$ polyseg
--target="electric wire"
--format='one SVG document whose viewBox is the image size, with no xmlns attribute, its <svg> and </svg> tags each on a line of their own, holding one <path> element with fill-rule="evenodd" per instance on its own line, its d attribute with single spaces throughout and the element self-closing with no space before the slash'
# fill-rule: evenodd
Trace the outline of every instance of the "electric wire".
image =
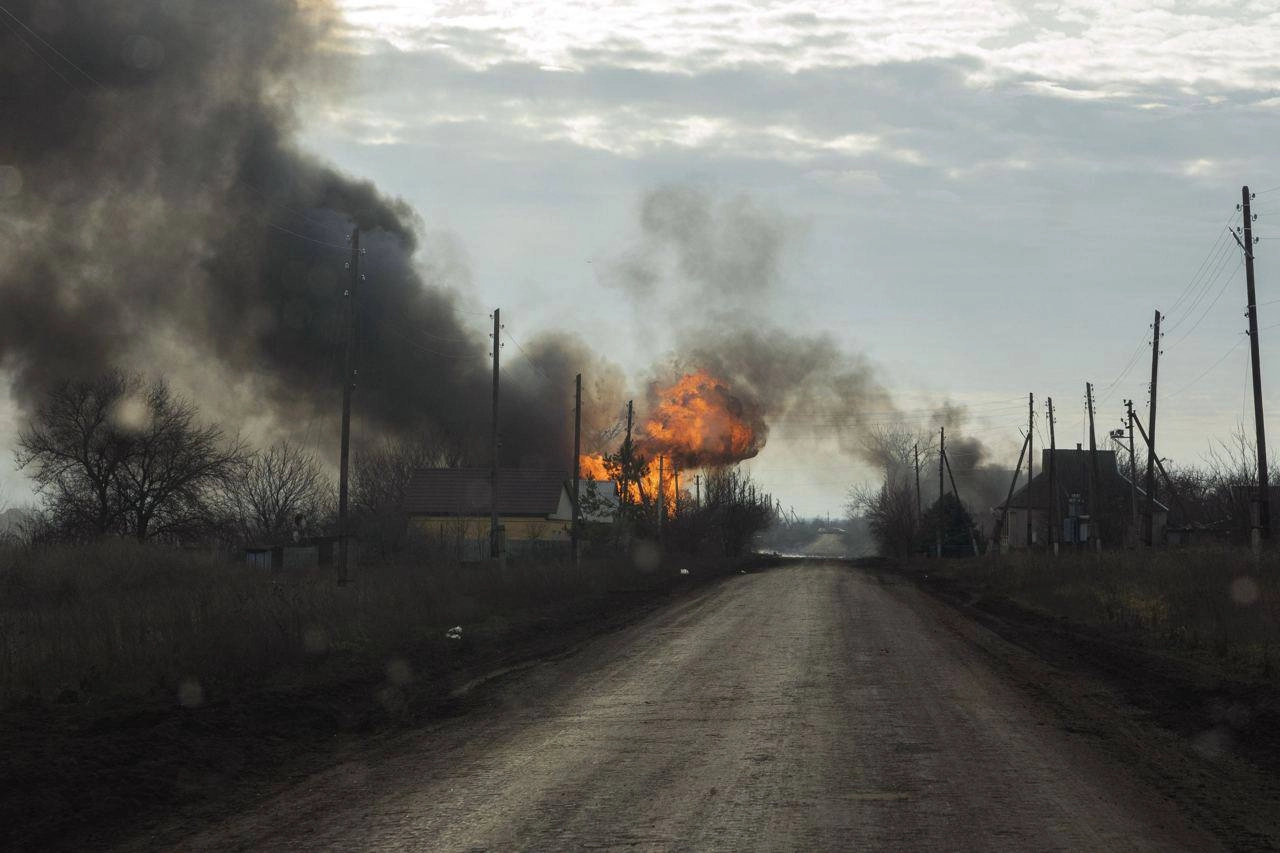
<svg viewBox="0 0 1280 853">
<path fill-rule="evenodd" d="M 505 335 L 506 339 L 511 341 L 523 355 L 529 365 L 546 381 L 550 384 L 554 385 L 555 381 L 539 362 L 533 358 L 510 332 L 506 331 Z"/>
<path fill-rule="evenodd" d="M 1233 283 L 1235 274 L 1243 264 L 1243 257 L 1238 262 L 1236 267 L 1228 274 L 1218 292 L 1193 325 L 1176 341 L 1166 349 L 1171 349 L 1179 344 L 1192 334 L 1210 312 L 1219 300 L 1229 285 Z"/>
<path fill-rule="evenodd" d="M 1169 394 L 1170 399 L 1177 396 L 1189 389 L 1206 376 L 1222 363 L 1247 339 L 1247 336 L 1239 339 L 1225 352 L 1206 369 L 1189 382 Z"/>
</svg>

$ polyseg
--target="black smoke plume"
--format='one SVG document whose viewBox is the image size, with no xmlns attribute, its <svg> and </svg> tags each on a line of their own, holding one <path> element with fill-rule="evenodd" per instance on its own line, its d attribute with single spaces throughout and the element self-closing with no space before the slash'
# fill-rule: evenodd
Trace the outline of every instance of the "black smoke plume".
<svg viewBox="0 0 1280 853">
<path fill-rule="evenodd" d="M 819 444 L 834 443 L 841 453 L 886 474 L 903 464 L 902 446 L 920 438 L 926 459 L 935 461 L 929 441 L 936 443 L 937 427 L 947 427 L 952 467 L 962 498 L 982 512 L 1004 499 L 1000 484 L 1007 486 L 1007 471 L 992 463 L 984 443 L 964 431 L 969 416 L 963 407 L 939 401 L 924 418 L 903 410 L 869 358 L 842 346 L 833 337 L 780 326 L 768 317 L 780 286 L 784 256 L 804 226 L 744 196 L 724 197 L 697 185 L 663 186 L 646 194 L 639 206 L 640 241 L 613 264 L 606 281 L 633 299 L 638 310 L 652 312 L 654 303 L 664 307 L 662 323 L 679 327 L 675 353 L 655 370 L 649 404 L 657 405 L 652 390 L 664 387 L 680 374 L 701 369 L 724 381 L 744 408 L 760 414 L 768 430 L 784 430 L 790 439 L 809 439 Z"/>
<path fill-rule="evenodd" d="M 356 224 L 363 230 L 365 280 L 360 286 L 357 412 L 365 435 L 410 436 L 424 424 L 471 441 L 488 421 L 490 395 L 487 320 L 462 315 L 457 288 L 466 286 L 466 272 L 414 261 L 421 225 L 408 206 L 300 151 L 294 139 L 300 98 L 323 99 L 341 63 L 339 17 L 333 3 L 310 0 L 12 0 L 0 14 L 0 362 L 20 406 L 26 408 L 54 382 L 120 364 L 165 373 L 220 419 L 266 420 L 277 431 L 333 421 L 339 387 L 348 235 Z M 544 366 L 504 385 L 504 462 L 564 465 L 576 343 L 554 335 L 536 345 Z"/>
</svg>

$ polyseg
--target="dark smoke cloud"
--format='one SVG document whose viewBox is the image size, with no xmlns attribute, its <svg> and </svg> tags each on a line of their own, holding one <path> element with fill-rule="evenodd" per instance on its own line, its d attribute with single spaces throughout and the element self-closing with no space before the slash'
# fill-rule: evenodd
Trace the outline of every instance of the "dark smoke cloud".
<svg viewBox="0 0 1280 853">
<path fill-rule="evenodd" d="M 415 254 L 422 225 L 409 207 L 301 152 L 293 141 L 299 97 L 322 98 L 342 62 L 331 46 L 340 35 L 340 18 L 332 3 L 288 0 L 14 0 L 0 19 L 0 174 L 0 368 L 10 377 L 18 403 L 27 408 L 51 383 L 116 364 L 166 372 L 180 385 L 189 385 L 214 417 L 266 416 L 285 431 L 298 423 L 332 419 L 339 386 L 340 323 L 344 308 L 346 241 L 353 224 L 365 231 L 359 322 L 358 416 L 365 435 L 409 435 L 424 425 L 470 440 L 488 420 L 490 386 L 485 319 L 463 317 L 455 288 L 466 284 L 465 270 L 452 263 L 417 265 Z M 567 445 L 565 410 L 573 400 L 564 365 L 583 354 L 580 346 L 562 337 L 538 342 L 538 356 L 556 369 L 551 387 L 541 375 L 504 386 L 504 460 L 554 465 Z M 163 361 L 166 341 L 200 357 L 198 370 Z"/>
<path fill-rule="evenodd" d="M 845 349 L 831 336 L 782 328 L 766 319 L 774 297 L 780 295 L 783 256 L 800 229 L 796 222 L 743 196 L 721 199 L 700 187 L 664 186 L 647 194 L 640 205 L 641 242 L 611 267 L 609 281 L 635 297 L 638 308 L 654 301 L 683 321 L 673 356 L 654 371 L 649 403 L 656 403 L 652 389 L 664 387 L 684 372 L 703 368 L 723 380 L 747 411 L 759 413 L 764 423 L 761 445 L 772 427 L 785 429 L 788 438 L 808 438 L 821 445 L 833 440 L 841 453 L 892 474 L 904 463 L 903 445 L 910 450 L 919 430 L 927 458 L 940 426 L 948 428 L 951 463 L 963 498 L 980 511 L 1003 499 L 999 484 L 1008 482 L 1003 467 L 989 463 L 985 445 L 964 431 L 968 416 L 963 406 L 939 402 L 932 416 L 933 429 L 918 430 L 919 417 L 906 417 L 868 357 Z"/>
<path fill-rule="evenodd" d="M 703 187 L 688 185 L 665 185 L 647 193 L 641 200 L 638 213 L 642 236 L 641 243 L 609 267 L 605 281 L 626 293 L 641 305 L 658 296 L 671 312 L 694 307 L 704 316 L 760 305 L 778 283 L 783 253 L 799 226 L 773 210 L 764 209 L 745 194 L 721 199 Z M 673 285 L 664 292 L 663 285 Z"/>
</svg>

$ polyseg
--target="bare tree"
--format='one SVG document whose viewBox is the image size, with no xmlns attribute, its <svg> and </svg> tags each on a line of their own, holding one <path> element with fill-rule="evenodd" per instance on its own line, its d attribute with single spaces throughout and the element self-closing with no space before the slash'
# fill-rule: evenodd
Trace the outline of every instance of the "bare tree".
<svg viewBox="0 0 1280 853">
<path fill-rule="evenodd" d="M 937 456 L 932 444 L 932 437 L 922 437 L 904 428 L 886 427 L 868 432 L 863 440 L 863 454 L 877 463 L 883 473 L 879 486 L 855 486 L 850 490 L 847 507 L 850 515 L 864 517 L 882 555 L 901 557 L 910 555 L 917 547 L 920 530 L 920 508 L 916 491 L 915 468 L 915 450 L 918 442 L 921 452 L 921 464 L 928 470 L 936 465 Z"/>
<path fill-rule="evenodd" d="M 352 481 L 352 502 L 358 533 L 362 540 L 385 556 L 400 550 L 405 546 L 407 537 L 407 516 L 404 510 L 406 494 L 414 473 L 417 469 L 439 467 L 459 467 L 464 461 L 463 443 L 452 436 L 428 433 L 413 441 L 386 440 L 377 445 L 357 452 Z"/>
<path fill-rule="evenodd" d="M 258 451 L 249 457 L 240 475 L 233 481 L 228 490 L 229 509 L 240 536 L 246 539 L 281 540 L 304 525 L 314 525 L 330 515 L 334 501 L 333 485 L 314 454 L 298 445 L 286 441 L 278 443 L 264 451 Z"/>
<path fill-rule="evenodd" d="M 116 479 L 132 447 L 128 434 L 117 426 L 122 402 L 140 389 L 141 380 L 113 371 L 93 379 L 64 382 L 54 388 L 19 435 L 15 458 L 18 468 L 27 471 L 56 526 L 70 534 L 93 536 L 116 532 L 125 512 Z"/>
<path fill-rule="evenodd" d="M 850 490 L 847 508 L 850 515 L 864 518 L 882 556 L 905 557 L 911 555 L 917 547 L 920 530 L 920 520 L 913 480 L 899 472 L 892 474 L 886 472 L 880 486 L 856 486 Z"/>
<path fill-rule="evenodd" d="M 208 530 L 214 519 L 214 504 L 219 490 L 227 485 L 244 460 L 244 447 L 239 441 L 228 441 L 219 427 L 198 424 L 195 405 L 173 394 L 163 380 L 145 381 L 141 376 L 112 370 L 93 380 L 67 382 L 57 386 L 19 436 L 16 457 L 19 467 L 29 471 L 58 530 L 75 537 L 121 534 L 141 539 L 190 535 Z"/>
</svg>

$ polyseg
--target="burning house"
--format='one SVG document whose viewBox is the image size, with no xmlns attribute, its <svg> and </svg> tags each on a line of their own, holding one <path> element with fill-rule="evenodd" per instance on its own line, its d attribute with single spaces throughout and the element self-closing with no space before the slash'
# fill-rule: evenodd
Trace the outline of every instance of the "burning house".
<svg viewBox="0 0 1280 853">
<path fill-rule="evenodd" d="M 598 481 L 625 479 L 625 499 L 632 504 L 656 504 L 661 492 L 663 505 L 673 508 L 681 492 L 688 490 L 690 470 L 728 465 L 756 456 L 764 445 L 769 430 L 756 406 L 730 391 L 727 384 L 706 371 L 700 370 L 685 375 L 670 385 L 652 385 L 650 389 L 650 413 L 640 426 L 630 448 L 623 450 L 633 461 L 636 470 L 627 475 L 601 453 L 585 454 L 580 461 L 583 475 Z"/>
</svg>

